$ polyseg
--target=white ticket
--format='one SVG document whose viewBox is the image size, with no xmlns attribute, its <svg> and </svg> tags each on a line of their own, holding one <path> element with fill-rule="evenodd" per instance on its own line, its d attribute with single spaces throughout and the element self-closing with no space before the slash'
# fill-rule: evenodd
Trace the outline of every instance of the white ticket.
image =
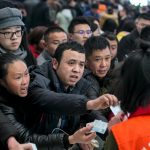
<svg viewBox="0 0 150 150">
<path fill-rule="evenodd" d="M 120 107 L 120 105 L 115 105 L 117 106 L 110 106 L 110 108 L 114 115 L 116 115 L 120 112 L 122 111 Z"/>
<path fill-rule="evenodd" d="M 104 134 L 107 129 L 108 125 L 108 123 L 104 122 L 101 120 L 94 120 L 93 125 L 92 131 L 98 132 L 102 134 Z"/>
</svg>

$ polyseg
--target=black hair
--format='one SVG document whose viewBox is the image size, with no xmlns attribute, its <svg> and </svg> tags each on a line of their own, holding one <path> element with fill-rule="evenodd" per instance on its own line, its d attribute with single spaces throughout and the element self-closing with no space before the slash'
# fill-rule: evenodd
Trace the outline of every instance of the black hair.
<svg viewBox="0 0 150 150">
<path fill-rule="evenodd" d="M 55 52 L 54 57 L 58 62 L 59 63 L 60 63 L 62 56 L 65 50 L 70 50 L 75 51 L 80 53 L 84 53 L 85 55 L 85 50 L 83 46 L 80 44 L 74 41 L 68 41 L 70 42 L 63 43 L 58 46 Z"/>
<path fill-rule="evenodd" d="M 133 51 L 125 61 L 121 69 L 119 81 L 119 83 L 117 86 L 118 92 L 115 93 L 117 97 L 121 100 L 121 106 L 122 110 L 126 113 L 128 112 L 131 113 L 135 111 L 138 107 L 142 107 L 147 106 L 150 102 L 150 49 L 146 49 L 148 50 L 136 50 L 134 53 Z"/>
<path fill-rule="evenodd" d="M 102 30 L 106 32 L 107 31 L 115 33 L 118 26 L 116 22 L 112 19 L 106 19 L 102 27 Z"/>
<path fill-rule="evenodd" d="M 135 21 L 132 19 L 129 19 L 125 20 L 125 21 L 122 27 L 122 31 L 124 31 L 131 32 L 135 27 Z"/>
<path fill-rule="evenodd" d="M 145 27 L 141 30 L 140 37 L 137 41 L 137 47 L 142 49 L 145 50 L 149 48 L 150 46 L 150 26 L 147 26 Z"/>
<path fill-rule="evenodd" d="M 9 53 L 6 53 L 0 54 L 0 79 L 4 79 L 6 76 L 8 72 L 8 68 L 9 64 L 11 64 L 15 61 L 16 61 L 20 60 L 24 62 L 19 56 L 13 54 L 8 52 Z"/>
<path fill-rule="evenodd" d="M 111 41 L 115 41 L 113 40 L 117 41 L 118 44 L 118 40 L 117 37 L 114 33 L 110 32 L 106 32 L 100 35 L 107 39 Z"/>
<path fill-rule="evenodd" d="M 148 13 L 141 13 L 140 15 L 139 13 L 138 19 L 150 20 L 150 14 Z"/>
<path fill-rule="evenodd" d="M 89 23 L 90 27 L 93 33 L 98 27 L 99 26 L 95 23 L 93 22 L 95 21 L 99 22 L 99 21 L 96 17 L 90 16 L 86 16 L 86 18 Z"/>
<path fill-rule="evenodd" d="M 48 39 L 49 34 L 56 32 L 63 32 L 67 34 L 61 27 L 57 26 L 52 26 L 48 27 L 49 28 L 45 31 L 44 36 L 44 40 L 47 42 L 49 38 Z"/>
<path fill-rule="evenodd" d="M 29 46 L 28 39 L 28 35 L 27 30 L 25 26 L 22 26 L 23 33 L 22 38 L 22 39 L 21 43 L 19 47 L 20 47 L 27 51 L 30 51 Z"/>
<path fill-rule="evenodd" d="M 109 43 L 104 37 L 100 36 L 93 36 L 88 39 L 87 40 L 84 45 L 86 52 L 86 58 L 87 58 L 92 55 L 93 52 L 98 50 L 102 50 L 108 47 L 109 48 L 110 47 Z"/>
<path fill-rule="evenodd" d="M 81 16 L 74 18 L 71 22 L 68 28 L 68 32 L 70 33 L 74 33 L 74 30 L 75 26 L 79 25 L 80 24 L 86 24 L 90 26 L 90 24 L 86 18 L 85 16 Z"/>
</svg>

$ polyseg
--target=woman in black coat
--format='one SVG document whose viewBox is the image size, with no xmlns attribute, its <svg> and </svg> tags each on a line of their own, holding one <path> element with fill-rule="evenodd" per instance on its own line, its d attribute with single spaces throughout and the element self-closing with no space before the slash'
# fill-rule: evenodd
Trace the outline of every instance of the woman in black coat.
<svg viewBox="0 0 150 150">
<path fill-rule="evenodd" d="M 37 117 L 36 114 L 33 109 L 28 108 L 24 105 L 23 101 L 25 101 L 28 93 L 28 88 L 30 80 L 30 78 L 28 70 L 26 65 L 23 60 L 22 60 L 17 56 L 9 53 L 5 53 L 0 56 L 0 108 L 2 112 L 3 113 L 4 113 L 6 117 L 9 122 L 7 123 L 8 127 L 6 125 L 5 128 L 6 132 L 2 136 L 5 137 L 11 136 L 11 132 L 10 131 L 8 136 L 7 133 L 9 126 L 15 127 L 15 129 L 11 128 L 13 134 L 15 134 L 17 139 L 20 143 L 31 142 L 36 144 L 39 150 L 42 149 L 46 150 L 47 149 L 65 149 L 69 148 L 72 144 L 79 143 L 86 143 L 90 141 L 96 136 L 95 132 L 92 133 L 88 135 L 85 135 L 85 133 L 90 131 L 92 127 L 92 126 L 85 127 L 79 130 L 72 135 L 70 137 L 68 134 L 64 133 L 51 134 L 51 133 L 43 135 L 41 134 L 37 134 L 37 132 L 34 127 L 36 119 L 40 117 L 42 122 L 42 114 L 39 113 Z M 0 138 L 0 139 L 5 146 L 5 140 L 7 138 Z M 34 113 L 35 117 L 36 118 L 31 118 L 30 115 L 33 116 Z M 2 122 L 1 126 L 3 126 L 5 123 Z"/>
</svg>

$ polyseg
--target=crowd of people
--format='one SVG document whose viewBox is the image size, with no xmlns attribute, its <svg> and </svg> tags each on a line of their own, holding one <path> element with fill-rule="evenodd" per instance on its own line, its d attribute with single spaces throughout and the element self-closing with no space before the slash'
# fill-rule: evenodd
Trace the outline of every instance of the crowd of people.
<svg viewBox="0 0 150 150">
<path fill-rule="evenodd" d="M 133 6 L 128 2 L 120 2 L 116 0 L 109 0 L 105 1 L 95 0 L 34 0 L 30 1 L 26 0 L 1 0 L 0 5 L 0 129 L 0 149 L 5 150 L 35 150 L 36 147 L 39 150 L 145 150 L 150 148 L 150 127 L 148 123 L 150 120 L 150 32 L 150 6 L 140 7 Z M 107 124 L 106 131 L 102 132 L 94 131 L 95 120 Z M 111 107 L 120 106 L 121 109 L 119 113 L 113 114 Z"/>
</svg>

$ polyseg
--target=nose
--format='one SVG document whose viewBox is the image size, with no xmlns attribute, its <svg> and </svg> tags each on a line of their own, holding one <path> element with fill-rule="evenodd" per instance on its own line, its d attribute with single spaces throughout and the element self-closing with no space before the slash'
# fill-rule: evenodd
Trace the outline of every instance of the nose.
<svg viewBox="0 0 150 150">
<path fill-rule="evenodd" d="M 92 35 L 88 34 L 85 32 L 83 35 L 83 37 L 88 38 Z"/>
<path fill-rule="evenodd" d="M 11 39 L 16 39 L 17 37 L 15 32 L 13 33 L 12 34 Z"/>
<path fill-rule="evenodd" d="M 27 77 L 23 77 L 22 80 L 22 85 L 24 85 L 28 84 L 29 78 Z"/>
<path fill-rule="evenodd" d="M 73 67 L 73 71 L 76 72 L 80 72 L 80 66 L 78 65 L 76 65 Z"/>
<path fill-rule="evenodd" d="M 107 64 L 106 60 L 104 59 L 102 59 L 101 66 L 105 67 Z"/>
</svg>

